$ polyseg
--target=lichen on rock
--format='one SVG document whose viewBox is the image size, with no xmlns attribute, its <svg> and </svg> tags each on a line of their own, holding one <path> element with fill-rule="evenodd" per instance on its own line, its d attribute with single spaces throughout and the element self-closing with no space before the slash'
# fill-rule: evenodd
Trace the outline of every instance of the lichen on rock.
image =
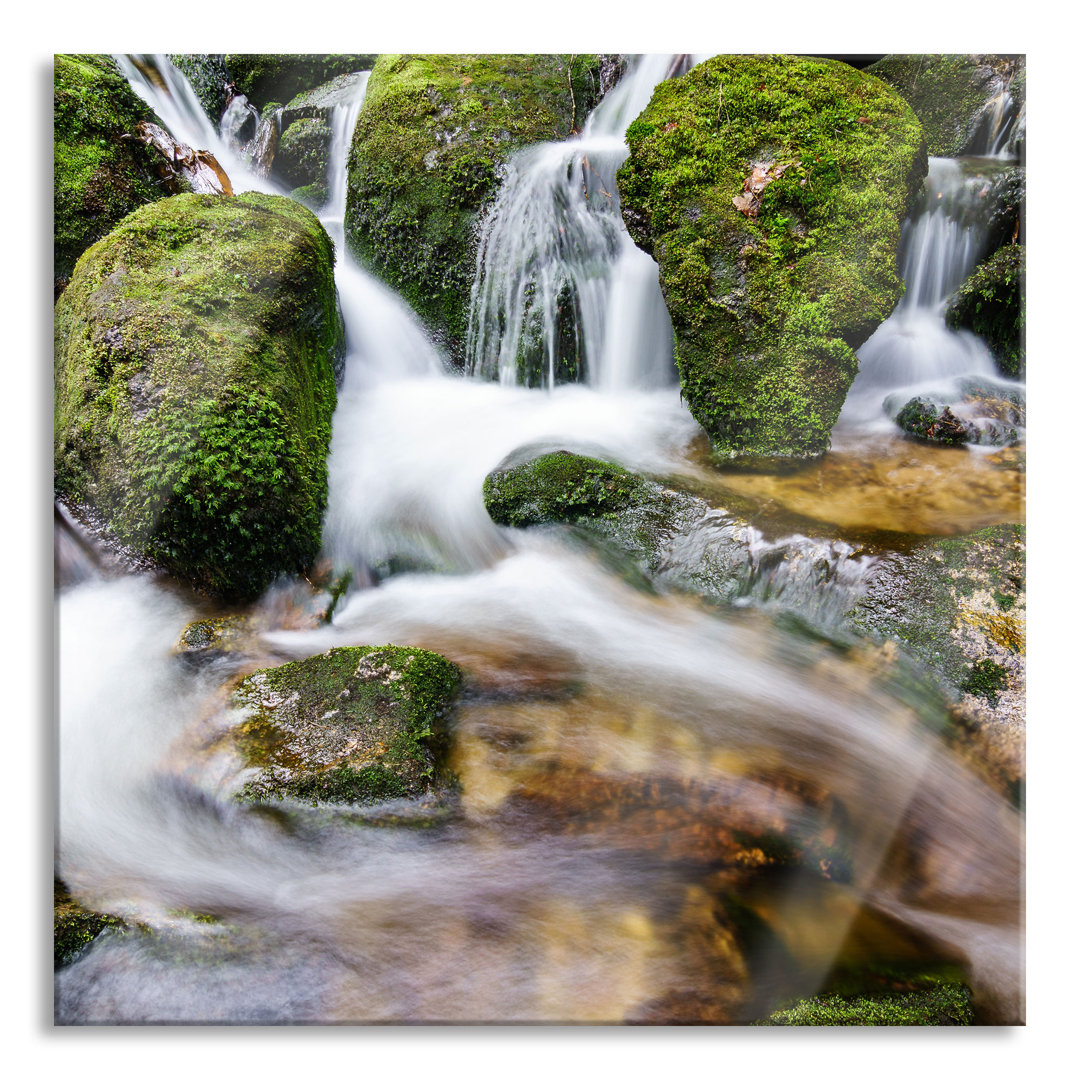
<svg viewBox="0 0 1080 1080">
<path fill-rule="evenodd" d="M 100 512 L 119 539 L 193 586 L 225 600 L 257 596 L 277 575 L 302 572 L 317 556 L 327 489 L 326 462 L 336 393 L 335 368 L 345 349 L 334 284 L 332 243 L 315 216 L 292 200 L 249 192 L 237 197 L 181 195 L 142 207 L 85 254 L 56 308 L 54 465 L 57 491 Z"/>
<path fill-rule="evenodd" d="M 658 86 L 647 109 L 628 128 L 629 156 L 618 175 L 623 217 L 636 243 L 658 260 L 661 286 L 672 319 L 683 392 L 691 412 L 708 433 L 718 456 L 745 460 L 815 458 L 829 447 L 830 433 L 858 367 L 855 351 L 891 312 L 903 290 L 895 261 L 902 223 L 919 195 L 927 161 L 918 119 L 898 94 L 879 80 L 841 62 L 782 56 L 719 56 L 698 65 L 684 76 Z"/>
<path fill-rule="evenodd" d="M 231 701 L 240 719 L 230 735 L 249 771 L 237 798 L 247 803 L 289 798 L 312 803 L 367 803 L 427 793 L 445 781 L 446 721 L 460 682 L 460 670 L 447 659 L 426 650 L 388 646 L 337 647 L 321 655 L 252 673 L 237 686 Z"/>
</svg>

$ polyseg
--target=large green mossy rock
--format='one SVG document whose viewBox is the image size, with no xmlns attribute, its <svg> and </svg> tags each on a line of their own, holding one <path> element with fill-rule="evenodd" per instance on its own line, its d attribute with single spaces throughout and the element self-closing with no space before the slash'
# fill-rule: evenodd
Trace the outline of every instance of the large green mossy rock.
<svg viewBox="0 0 1080 1080">
<path fill-rule="evenodd" d="M 953 157 L 963 154 L 979 134 L 985 106 L 1007 87 L 1019 108 L 1025 100 L 1026 76 L 1024 57 L 986 54 L 896 54 L 887 56 L 866 69 L 891 85 L 911 104 L 923 127 L 929 152 L 932 156 Z"/>
<path fill-rule="evenodd" d="M 238 91 L 242 92 L 259 111 L 270 102 L 287 102 L 299 93 L 319 86 L 339 75 L 371 69 L 376 60 L 376 54 L 228 54 L 222 59 Z"/>
<path fill-rule="evenodd" d="M 983 339 L 993 354 L 998 370 L 1008 378 L 1023 379 L 1026 375 L 1026 351 L 1025 332 L 1026 310 L 1024 288 L 1025 247 L 1018 244 L 1010 244 L 999 249 L 980 265 L 947 303 L 946 322 L 949 327 L 969 329 Z"/>
<path fill-rule="evenodd" d="M 597 57 L 560 55 L 450 56 L 383 55 L 374 66 L 354 134 L 349 162 L 346 231 L 351 250 L 375 273 L 402 294 L 454 361 L 463 362 L 470 291 L 476 263 L 478 215 L 497 189 L 499 169 L 513 151 L 534 142 L 563 139 L 583 123 L 600 92 L 600 65 Z"/>
<path fill-rule="evenodd" d="M 462 677 L 457 666 L 437 654 L 420 649 L 389 646 L 335 648 L 322 655 L 255 672 L 240 683 L 230 700 L 243 716 L 232 735 L 250 773 L 237 797 L 242 801 L 260 802 L 288 798 L 304 802 L 366 804 L 428 793 L 439 781 L 447 746 L 446 721 Z"/>
<path fill-rule="evenodd" d="M 54 153 L 54 277 L 58 292 L 70 276 L 79 256 L 132 210 L 179 190 L 162 184 L 159 175 L 159 158 L 154 150 L 133 136 L 140 121 L 160 122 L 150 108 L 134 92 L 108 55 L 58 55 L 54 57 L 53 139 Z"/>
<path fill-rule="evenodd" d="M 717 454 L 727 458 L 807 458 L 822 454 L 858 366 L 855 351 L 892 310 L 903 290 L 895 259 L 903 220 L 919 195 L 928 164 L 918 121 L 909 106 L 885 83 L 841 62 L 782 56 L 720 56 L 698 65 L 683 77 L 659 84 L 645 112 L 627 129 L 629 156 L 618 175 L 623 217 L 635 242 L 658 261 L 661 287 L 671 315 L 684 396 L 692 413 L 710 435 Z"/>
<path fill-rule="evenodd" d="M 85 253 L 55 311 L 55 467 L 57 492 L 99 511 L 118 538 L 191 585 L 225 599 L 253 597 L 279 574 L 299 572 L 311 564 L 317 554 L 327 489 L 326 459 L 336 398 L 335 366 L 343 355 L 343 327 L 335 298 L 332 243 L 313 213 L 286 198 L 252 193 L 239 196 L 180 195 L 141 208 Z"/>
</svg>

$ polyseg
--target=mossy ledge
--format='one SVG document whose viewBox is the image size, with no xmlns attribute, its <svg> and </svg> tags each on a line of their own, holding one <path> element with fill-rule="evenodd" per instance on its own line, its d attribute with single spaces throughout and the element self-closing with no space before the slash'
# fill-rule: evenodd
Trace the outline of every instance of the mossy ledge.
<svg viewBox="0 0 1080 1080">
<path fill-rule="evenodd" d="M 524 463 L 496 470 L 485 478 L 483 489 L 485 506 L 493 521 L 498 524 L 517 527 L 556 522 L 574 522 L 580 519 L 613 514 L 638 500 L 644 493 L 645 481 L 613 463 L 560 450 L 540 456 Z"/>
<path fill-rule="evenodd" d="M 946 311 L 946 322 L 951 328 L 968 328 L 983 339 L 992 352 L 999 371 L 1008 378 L 1023 380 L 1026 376 L 1026 345 L 1025 338 L 1026 310 L 1024 286 L 1025 246 L 1018 244 L 1009 244 L 999 249 L 981 264 L 949 300 Z"/>
<path fill-rule="evenodd" d="M 684 76 L 658 85 L 647 108 L 626 132 L 630 153 L 618 176 L 623 217 L 635 242 L 658 261 L 661 287 L 672 319 L 684 397 L 722 459 L 810 459 L 828 450 L 830 433 L 858 367 L 855 351 L 891 312 L 903 291 L 895 259 L 903 221 L 919 196 L 928 161 L 919 123 L 912 109 L 887 84 L 842 62 L 783 56 L 719 56 L 698 65 Z"/>
<path fill-rule="evenodd" d="M 226 601 L 257 596 L 277 575 L 302 572 L 317 556 L 327 492 L 326 460 L 336 399 L 335 369 L 345 346 L 333 279 L 333 246 L 317 218 L 298 203 L 281 197 L 250 193 L 239 196 L 180 195 L 142 207 L 84 254 L 56 308 L 54 465 L 57 492 L 100 513 L 118 539 L 196 588 Z"/>
<path fill-rule="evenodd" d="M 134 93 L 110 56 L 101 54 L 59 54 L 54 57 L 53 139 L 54 155 L 54 292 L 60 293 L 81 254 L 135 208 L 174 193 L 160 177 L 156 152 L 132 136 L 139 121 L 161 122 L 149 107 Z"/>
<path fill-rule="evenodd" d="M 470 289 L 476 262 L 478 216 L 496 191 L 500 167 L 514 150 L 539 141 L 564 139 L 581 123 L 600 95 L 600 62 L 598 56 L 542 55 L 381 55 L 374 66 L 354 133 L 349 162 L 345 228 L 349 245 L 359 260 L 405 297 L 452 360 L 463 363 Z"/>
<path fill-rule="evenodd" d="M 255 771 L 236 796 L 240 802 L 264 802 L 288 798 L 303 802 L 365 804 L 426 793 L 446 777 L 444 767 L 448 738 L 446 721 L 461 682 L 461 671 L 448 659 L 426 650 L 385 645 L 334 648 L 321 655 L 256 672 L 244 679 L 233 693 L 232 705 L 244 714 L 232 737 L 246 765 Z"/>
</svg>

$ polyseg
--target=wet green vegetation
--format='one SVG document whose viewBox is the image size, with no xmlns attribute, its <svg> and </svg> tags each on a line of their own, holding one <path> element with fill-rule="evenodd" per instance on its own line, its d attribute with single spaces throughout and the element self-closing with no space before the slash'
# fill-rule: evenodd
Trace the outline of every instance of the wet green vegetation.
<svg viewBox="0 0 1080 1080">
<path fill-rule="evenodd" d="M 661 286 L 674 326 L 677 358 L 686 404 L 711 437 L 716 453 L 723 458 L 805 458 L 822 454 L 858 366 L 854 352 L 893 309 L 903 290 L 895 264 L 901 226 L 917 195 L 928 164 L 919 123 L 909 106 L 885 84 L 841 62 L 760 56 L 713 58 L 657 88 L 647 109 L 626 131 L 630 155 L 618 174 L 624 219 L 635 242 L 659 262 Z"/>
</svg>

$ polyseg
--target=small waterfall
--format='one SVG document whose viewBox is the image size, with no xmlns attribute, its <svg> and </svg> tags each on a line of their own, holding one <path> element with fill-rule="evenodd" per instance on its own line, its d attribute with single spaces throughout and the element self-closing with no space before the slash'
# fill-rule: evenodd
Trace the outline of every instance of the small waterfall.
<svg viewBox="0 0 1080 1080">
<path fill-rule="evenodd" d="M 482 230 L 471 298 L 467 352 L 472 373 L 510 385 L 549 386 L 565 382 L 585 382 L 606 390 L 663 386 L 674 381 L 672 330 L 659 287 L 656 264 L 634 245 L 620 217 L 615 175 L 626 156 L 625 128 L 642 111 L 657 83 L 686 69 L 688 57 L 650 54 L 639 58 L 590 116 L 580 137 L 530 147 L 514 156 Z"/>
<path fill-rule="evenodd" d="M 241 152 L 228 141 L 208 118 L 185 76 L 174 66 L 165 54 L 114 54 L 113 58 L 133 89 L 156 113 L 173 139 L 195 150 L 208 150 L 225 170 L 236 193 L 252 190 L 280 193 L 270 180 L 249 170 Z"/>
<path fill-rule="evenodd" d="M 860 369 L 842 411 L 840 425 L 889 429 L 892 421 L 883 413 L 883 402 L 891 392 L 935 383 L 960 375 L 996 376 L 993 360 L 988 348 L 972 333 L 948 329 L 944 318 L 946 301 L 971 273 L 985 253 L 985 229 L 979 217 L 980 201 L 989 189 L 986 171 L 956 159 L 930 158 L 922 210 L 905 225 L 901 241 L 901 267 L 907 290 L 894 311 L 859 350 Z"/>
<path fill-rule="evenodd" d="M 234 94 L 229 101 L 219 124 L 220 135 L 236 154 L 242 154 L 247 146 L 256 136 L 260 123 L 259 113 L 243 94 Z"/>
<path fill-rule="evenodd" d="M 363 72 L 356 81 L 351 99 L 333 105 L 330 123 L 332 136 L 328 164 L 328 197 L 326 205 L 319 216 L 338 244 L 339 250 L 344 250 L 344 243 L 338 243 L 338 234 L 343 239 L 343 234 L 347 185 L 347 161 L 352 134 L 365 97 L 370 72 Z"/>
</svg>

